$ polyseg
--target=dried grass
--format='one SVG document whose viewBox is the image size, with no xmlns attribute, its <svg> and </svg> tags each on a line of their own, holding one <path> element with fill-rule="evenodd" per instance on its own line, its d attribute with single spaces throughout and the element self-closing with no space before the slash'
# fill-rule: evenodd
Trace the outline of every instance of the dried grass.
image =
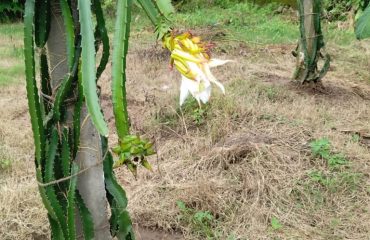
<svg viewBox="0 0 370 240">
<path fill-rule="evenodd" d="M 339 130 L 343 128 L 369 129 L 370 119 L 369 84 L 356 77 L 366 63 L 359 69 L 344 67 L 346 56 L 336 55 L 333 69 L 324 80 L 324 90 L 319 92 L 289 83 L 294 61 L 288 50 L 294 46 L 272 46 L 244 49 L 238 46 L 228 52 L 228 57 L 237 60 L 237 64 L 231 64 L 216 70 L 215 75 L 226 84 L 227 96 L 221 96 L 216 90 L 210 105 L 205 108 L 205 122 L 201 124 L 194 123 L 191 109 L 179 110 L 177 100 L 179 84 L 179 74 L 168 70 L 166 53 L 152 45 L 140 45 L 134 43 L 129 55 L 128 74 L 128 96 L 131 121 L 133 131 L 155 139 L 159 156 L 151 159 L 155 169 L 153 173 L 140 169 L 137 181 L 124 169 L 118 169 L 117 173 L 128 194 L 130 211 L 136 225 L 149 228 L 182 233 L 186 239 L 203 239 L 199 233 L 195 233 L 192 225 L 181 221 L 178 217 L 181 213 L 176 205 L 178 199 L 197 211 L 209 211 L 217 218 L 212 225 L 222 240 L 232 235 L 239 239 L 365 239 L 370 235 L 369 194 L 369 165 L 370 153 L 367 147 L 351 140 L 351 136 Z M 0 194 L 0 239 L 42 239 L 48 233 L 45 212 L 40 202 L 34 178 L 31 133 L 28 118 L 24 87 L 12 86 L 0 89 L 0 143 L 14 162 L 11 170 L 1 173 Z M 335 193 L 309 180 L 308 173 L 314 169 L 326 171 L 326 165 L 322 161 L 312 158 L 308 142 L 324 136 L 331 140 L 334 150 L 345 154 L 351 161 L 351 169 L 344 170 L 363 174 L 360 183 L 344 182 Z M 109 68 L 102 82 L 103 106 L 109 107 Z M 279 219 L 283 226 L 279 231 L 272 230 L 270 222 L 272 217 Z M 112 112 L 108 109 L 105 113 L 113 128 Z M 329 51 L 334 52 L 340 47 L 332 47 Z M 361 54 L 360 46 L 355 46 L 360 49 L 354 53 Z M 351 190 L 351 184 L 355 184 L 355 190 Z M 351 59 L 348 64 L 356 65 Z M 362 95 L 355 89 L 362 89 Z M 114 136 L 110 141 L 115 142 Z"/>
</svg>

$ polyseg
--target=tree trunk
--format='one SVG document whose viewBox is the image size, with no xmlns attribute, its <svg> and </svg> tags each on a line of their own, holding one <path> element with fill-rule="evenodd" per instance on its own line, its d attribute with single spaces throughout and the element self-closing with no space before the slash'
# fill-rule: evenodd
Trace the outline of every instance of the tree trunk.
<svg viewBox="0 0 370 240">
<path fill-rule="evenodd" d="M 82 174 L 78 176 L 77 187 L 82 197 L 92 216 L 94 222 L 95 238 L 99 240 L 111 239 L 109 222 L 108 221 L 107 202 L 104 181 L 104 177 L 102 161 L 102 150 L 100 138 L 88 115 L 86 106 L 83 106 L 81 113 L 81 119 L 80 146 L 75 160 L 78 164 L 80 170 L 90 168 Z M 62 78 L 68 73 L 68 69 L 65 30 L 58 0 L 52 1 L 51 26 L 47 46 L 48 53 L 51 72 L 51 85 L 54 93 Z M 70 106 L 67 111 L 67 125 L 71 126 L 70 119 L 72 120 L 73 106 Z M 82 227 L 80 221 L 77 221 L 78 236 L 82 236 Z"/>
</svg>

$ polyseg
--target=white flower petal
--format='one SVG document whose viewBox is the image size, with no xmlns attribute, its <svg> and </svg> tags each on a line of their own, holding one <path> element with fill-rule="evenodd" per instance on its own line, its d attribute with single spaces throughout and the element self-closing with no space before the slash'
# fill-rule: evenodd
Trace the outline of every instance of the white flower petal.
<svg viewBox="0 0 370 240">
<path fill-rule="evenodd" d="M 223 94 L 225 94 L 225 89 L 223 85 L 216 79 L 210 70 L 210 68 L 208 64 L 205 64 L 204 66 L 204 70 L 207 77 L 208 77 L 209 81 L 215 84 L 219 87 Z"/>
<path fill-rule="evenodd" d="M 182 81 L 186 88 L 191 94 L 198 92 L 199 92 L 199 89 L 200 81 L 194 80 L 189 79 L 184 76 L 182 77 Z"/>
<path fill-rule="evenodd" d="M 180 107 L 184 103 L 190 92 L 190 94 L 198 101 L 199 105 L 201 102 L 205 104 L 209 101 L 211 93 L 211 83 L 215 84 L 219 87 L 223 94 L 225 94 L 225 89 L 223 85 L 215 78 L 209 67 L 222 65 L 226 63 L 231 62 L 230 60 L 222 60 L 214 59 L 207 63 L 198 64 L 191 61 L 186 62 L 191 70 L 195 75 L 195 80 L 192 80 L 182 75 L 182 81 L 180 91 Z"/>
<path fill-rule="evenodd" d="M 226 92 L 224 87 L 223 84 L 222 85 L 219 81 L 215 80 L 214 83 L 220 88 L 221 92 L 225 95 Z"/>
<path fill-rule="evenodd" d="M 182 76 L 182 80 L 180 96 L 180 107 L 184 102 L 187 97 L 188 97 L 190 91 L 190 94 L 198 101 L 199 105 L 201 100 L 200 97 L 200 93 L 203 92 L 206 88 L 210 86 L 210 84 L 206 85 L 205 85 L 203 80 L 201 83 L 201 80 L 193 80 L 189 79 L 184 76 Z M 200 90 L 203 88 L 204 90 Z"/>
<path fill-rule="evenodd" d="M 211 86 L 210 86 L 206 88 L 202 91 L 197 94 L 199 98 L 202 102 L 204 104 L 208 102 L 211 94 Z"/>
<path fill-rule="evenodd" d="M 209 67 L 211 68 L 223 65 L 230 62 L 236 62 L 232 60 L 227 60 L 215 59 L 211 59 L 208 63 Z"/>
<path fill-rule="evenodd" d="M 186 79 L 183 75 L 180 89 L 180 106 L 182 106 L 189 94 L 189 90 L 187 84 Z"/>
</svg>

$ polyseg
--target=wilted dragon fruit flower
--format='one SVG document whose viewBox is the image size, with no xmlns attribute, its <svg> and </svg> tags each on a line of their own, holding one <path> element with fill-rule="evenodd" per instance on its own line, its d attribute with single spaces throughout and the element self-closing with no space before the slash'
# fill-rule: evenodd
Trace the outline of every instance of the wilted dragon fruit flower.
<svg viewBox="0 0 370 240">
<path fill-rule="evenodd" d="M 208 51 L 210 46 L 204 45 L 199 37 L 193 36 L 189 31 L 180 35 L 174 36 L 173 33 L 163 38 L 164 46 L 171 51 L 171 66 L 175 66 L 182 76 L 182 81 L 180 91 L 180 107 L 183 103 L 190 93 L 199 103 L 207 103 L 210 97 L 211 91 L 211 83 L 216 84 L 221 90 L 224 95 L 225 93 L 225 88 L 213 75 L 210 70 L 210 68 L 222 65 L 231 61 L 229 60 L 212 59 Z"/>
</svg>

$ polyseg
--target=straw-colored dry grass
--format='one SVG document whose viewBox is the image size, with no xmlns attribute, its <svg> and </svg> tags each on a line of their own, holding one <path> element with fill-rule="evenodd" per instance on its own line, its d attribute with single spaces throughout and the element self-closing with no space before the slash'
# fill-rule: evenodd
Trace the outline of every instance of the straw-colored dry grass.
<svg viewBox="0 0 370 240">
<path fill-rule="evenodd" d="M 204 113 L 200 115 L 195 112 L 196 104 L 188 103 L 181 111 L 178 106 L 179 74 L 168 70 L 166 53 L 153 45 L 137 43 L 138 37 L 134 37 L 128 65 L 128 101 L 133 132 L 155 139 L 158 156 L 151 159 L 154 167 L 153 173 L 140 169 L 137 181 L 124 169 L 118 169 L 117 174 L 128 195 L 130 211 L 136 226 L 180 233 L 187 239 L 204 239 L 204 234 L 209 230 L 215 239 L 367 239 L 370 235 L 370 205 L 368 200 L 370 192 L 370 153 L 368 147 L 347 132 L 370 131 L 370 82 L 358 77 L 366 76 L 369 81 L 369 58 L 365 57 L 365 47 L 357 43 L 347 48 L 335 46 L 328 48 L 333 56 L 333 67 L 324 80 L 324 87 L 316 90 L 295 85 L 289 81 L 295 63 L 290 51 L 294 45 L 274 45 L 261 47 L 220 45 L 215 54 L 219 57 L 232 59 L 236 62 L 215 70 L 215 75 L 226 85 L 227 93 L 224 97 L 215 88 L 211 103 L 203 108 Z M 1 172 L 0 187 L 0 239 L 45 239 L 48 233 L 46 216 L 38 194 L 34 176 L 31 133 L 23 83 L 0 88 L 0 159 L 12 159 L 12 167 Z M 313 157 L 310 150 L 309 141 L 323 137 L 329 138 L 334 151 L 342 153 L 350 160 L 350 166 L 340 168 L 339 173 L 344 176 L 336 181 L 334 190 L 324 186 L 310 177 L 309 173 L 316 170 L 331 172 L 324 161 Z M 200 226 L 191 221 L 194 217 L 178 209 L 176 201 L 183 201 L 192 213 L 209 211 L 214 217 L 207 226 Z M 108 95 L 110 68 L 102 81 L 103 91 L 102 97 L 107 117 L 112 127 L 113 122 Z M 276 230 L 271 227 L 271 218 L 277 218 L 282 227 Z"/>
<path fill-rule="evenodd" d="M 260 239 L 276 237 L 282 239 L 366 239 L 369 235 L 369 167 L 370 153 L 368 147 L 352 140 L 353 136 L 341 130 L 369 131 L 370 111 L 370 89 L 367 83 L 356 78 L 356 73 L 367 70 L 370 61 L 358 53 L 357 57 L 348 60 L 336 53 L 339 47 L 332 47 L 334 61 L 332 70 L 325 79 L 323 89 L 315 90 L 302 88 L 291 83 L 290 78 L 294 63 L 289 51 L 295 46 L 268 46 L 261 48 L 239 49 L 220 56 L 235 59 L 236 63 L 218 69 L 215 74 L 226 84 L 228 92 L 226 96 L 216 94 L 209 106 L 205 107 L 204 123 L 197 126 L 194 122 L 194 111 L 186 107 L 182 112 L 176 107 L 178 83 L 168 76 L 163 63 L 144 58 L 138 53 L 131 55 L 131 66 L 143 65 L 130 69 L 129 99 L 136 103 L 132 109 L 133 128 L 139 132 L 155 137 L 158 148 L 158 160 L 155 173 L 142 173 L 136 181 L 125 171 L 119 172 L 123 183 L 127 186 L 131 212 L 137 222 L 144 226 L 171 230 L 182 231 L 188 239 L 201 239 L 202 235 L 192 223 L 179 221 L 175 216 L 182 215 L 176 205 L 177 200 L 183 201 L 188 207 L 201 211 L 210 211 L 216 219 L 211 225 L 219 239 Z M 351 166 L 340 170 L 343 177 L 337 180 L 337 189 L 331 190 L 322 186 L 309 177 L 309 173 L 315 170 L 329 171 L 325 163 L 312 157 L 309 141 L 328 136 L 335 151 L 345 154 L 351 162 Z M 271 230 L 271 217 L 278 218 L 283 227 L 277 231 Z M 146 82 L 145 86 L 131 84 L 136 78 Z M 171 86 L 165 95 L 161 89 L 165 85 Z M 243 56 L 238 55 L 239 51 L 245 51 Z M 344 53 L 350 49 L 341 49 Z M 358 44 L 353 47 L 362 48 Z"/>
</svg>

